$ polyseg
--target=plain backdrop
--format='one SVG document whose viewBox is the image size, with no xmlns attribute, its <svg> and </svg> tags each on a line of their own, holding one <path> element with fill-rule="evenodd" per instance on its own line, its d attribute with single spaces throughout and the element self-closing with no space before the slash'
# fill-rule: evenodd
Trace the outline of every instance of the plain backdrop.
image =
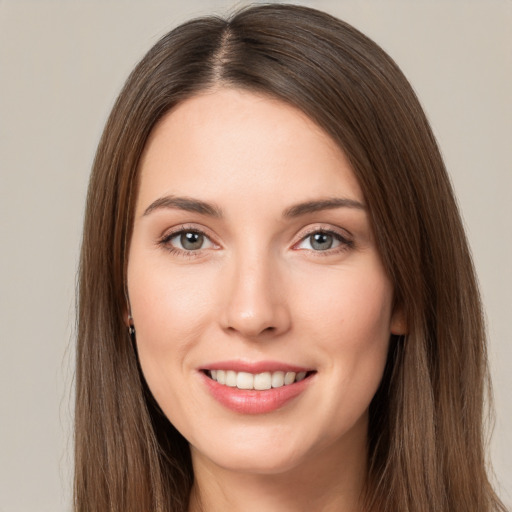
<svg viewBox="0 0 512 512">
<path fill-rule="evenodd" d="M 71 510 L 74 289 L 82 219 L 88 175 L 101 130 L 118 91 L 132 67 L 158 38 L 181 21 L 205 13 L 227 14 L 239 2 L 195 0 L 154 1 L 0 0 L 0 224 L 1 246 L 0 285 L 0 512 L 55 512 Z M 512 135 L 512 0 L 323 1 L 296 2 L 323 9 L 347 20 L 382 45 L 400 65 L 421 98 L 441 147 L 460 202 L 481 284 L 487 314 L 497 417 L 491 451 L 499 491 L 506 503 L 512 504 L 512 347 L 509 321 L 512 316 L 512 170 L 510 154 Z"/>
</svg>

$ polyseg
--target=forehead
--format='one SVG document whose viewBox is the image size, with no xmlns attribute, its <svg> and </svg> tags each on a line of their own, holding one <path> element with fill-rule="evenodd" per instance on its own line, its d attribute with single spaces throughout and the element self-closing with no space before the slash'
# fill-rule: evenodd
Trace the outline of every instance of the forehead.
<svg viewBox="0 0 512 512">
<path fill-rule="evenodd" d="M 300 110 L 277 99 L 236 89 L 220 89 L 199 94 L 181 103 L 163 117 L 152 132 L 141 159 L 139 199 L 141 206 L 161 194 L 194 194 L 207 199 L 216 199 L 212 195 L 245 197 L 249 200 L 262 199 L 277 194 L 284 199 L 296 200 L 298 196 L 315 196 L 336 195 L 350 196 L 356 200 L 363 201 L 359 185 L 345 155 L 332 138 Z"/>
</svg>

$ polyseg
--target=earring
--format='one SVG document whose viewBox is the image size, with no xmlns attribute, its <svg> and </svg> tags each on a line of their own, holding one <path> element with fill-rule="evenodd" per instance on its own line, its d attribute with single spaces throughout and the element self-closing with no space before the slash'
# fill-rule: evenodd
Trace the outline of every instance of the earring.
<svg viewBox="0 0 512 512">
<path fill-rule="evenodd" d="M 129 325 L 128 328 L 128 332 L 131 339 L 132 343 L 135 343 L 135 328 L 133 323 L 133 319 L 131 315 L 128 318 Z"/>
</svg>

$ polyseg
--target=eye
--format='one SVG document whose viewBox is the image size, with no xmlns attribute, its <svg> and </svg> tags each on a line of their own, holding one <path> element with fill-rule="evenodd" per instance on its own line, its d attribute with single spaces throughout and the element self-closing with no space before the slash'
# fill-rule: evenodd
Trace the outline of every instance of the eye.
<svg viewBox="0 0 512 512">
<path fill-rule="evenodd" d="M 202 232 L 198 230 L 192 230 L 190 229 L 184 230 L 184 229 L 166 236 L 161 243 L 171 249 L 186 252 L 192 252 L 215 247 L 212 241 Z"/>
<path fill-rule="evenodd" d="M 330 231 L 318 230 L 312 233 L 311 233 L 301 240 L 295 247 L 297 249 L 310 250 L 318 252 L 327 251 L 333 249 L 338 249 L 351 247 L 354 244 L 338 233 Z"/>
</svg>

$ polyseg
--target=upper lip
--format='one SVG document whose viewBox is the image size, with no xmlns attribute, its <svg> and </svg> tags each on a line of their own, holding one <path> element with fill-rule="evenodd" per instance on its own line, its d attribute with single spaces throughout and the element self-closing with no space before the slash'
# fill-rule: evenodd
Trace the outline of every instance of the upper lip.
<svg viewBox="0 0 512 512">
<path fill-rule="evenodd" d="M 313 368 L 302 366 L 276 361 L 254 361 L 252 362 L 240 360 L 230 360 L 224 361 L 213 362 L 201 367 L 200 370 L 229 370 L 237 372 L 246 372 L 256 374 L 266 372 L 284 371 L 285 372 L 304 372 L 313 371 Z"/>
</svg>

